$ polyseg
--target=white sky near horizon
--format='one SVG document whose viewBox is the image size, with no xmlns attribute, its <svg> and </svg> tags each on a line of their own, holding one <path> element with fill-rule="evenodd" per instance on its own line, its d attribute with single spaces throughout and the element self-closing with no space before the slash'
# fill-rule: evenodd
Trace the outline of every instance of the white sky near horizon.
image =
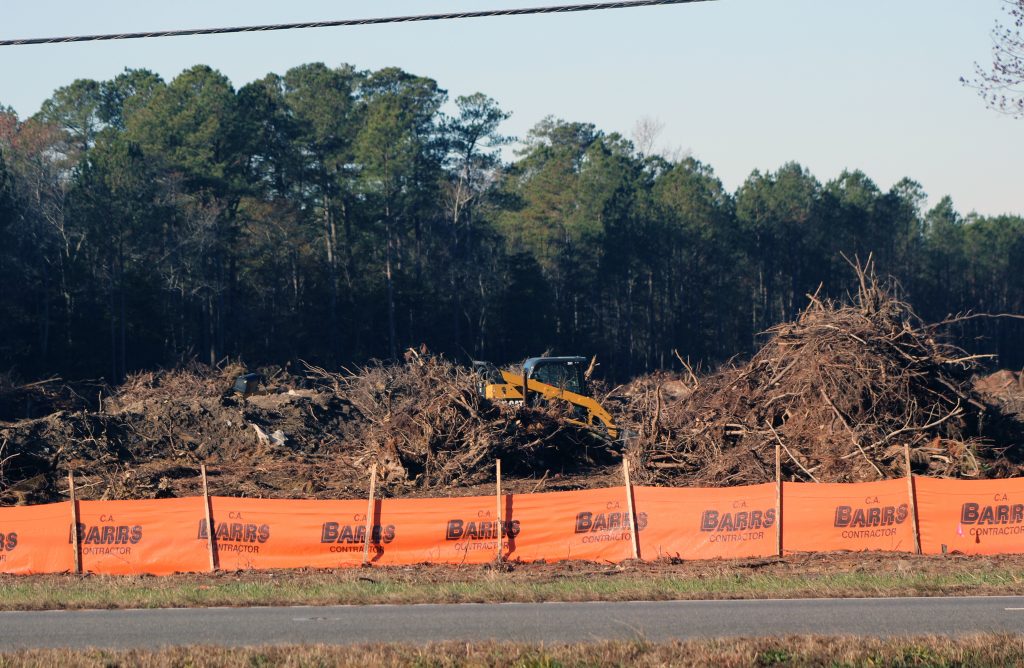
<svg viewBox="0 0 1024 668">
<path fill-rule="evenodd" d="M 549 16 L 519 17 L 233 35 L 0 48 L 0 104 L 12 106 L 23 117 L 33 114 L 54 90 L 79 78 L 110 79 L 125 68 L 151 68 L 166 79 L 199 62 L 225 73 L 236 86 L 307 62 L 350 63 L 363 70 L 394 66 L 435 79 L 453 97 L 481 91 L 514 114 L 502 130 L 520 137 L 545 116 L 595 123 L 601 130 L 631 135 L 638 119 L 654 119 L 663 126 L 654 149 L 674 155 L 689 153 L 710 165 L 732 191 L 755 169 L 773 170 L 792 159 L 806 166 L 824 183 L 846 169 L 862 169 L 884 190 L 906 175 L 922 183 L 932 205 L 948 193 L 961 213 L 1023 214 L 1024 123 L 986 109 L 976 92 L 959 84 L 959 77 L 973 74 L 974 62 L 990 63 L 992 27 L 1004 17 L 1002 0 L 721 0 L 697 4 Z M 559 0 L 498 0 L 471 2 L 456 0 L 293 0 L 287 4 L 268 0 L 180 0 L 172 4 L 122 0 L 13 2 L 0 0 L 0 38 L 11 38 L 273 23 L 558 4 Z"/>
</svg>

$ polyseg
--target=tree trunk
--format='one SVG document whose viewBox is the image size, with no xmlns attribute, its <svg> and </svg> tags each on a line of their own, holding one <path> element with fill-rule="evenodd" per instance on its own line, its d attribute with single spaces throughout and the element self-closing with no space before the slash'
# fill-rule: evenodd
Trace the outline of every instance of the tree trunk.
<svg viewBox="0 0 1024 668">
<path fill-rule="evenodd" d="M 119 303 L 119 352 L 116 382 L 122 382 L 127 375 L 126 353 L 127 323 L 124 269 L 125 264 L 123 235 L 119 237 L 118 250 L 118 281 Z"/>
<path fill-rule="evenodd" d="M 385 267 L 387 302 L 389 346 L 389 359 L 397 360 L 396 314 L 392 268 L 393 243 L 392 225 L 390 219 L 390 215 L 386 213 L 386 254 Z"/>
</svg>

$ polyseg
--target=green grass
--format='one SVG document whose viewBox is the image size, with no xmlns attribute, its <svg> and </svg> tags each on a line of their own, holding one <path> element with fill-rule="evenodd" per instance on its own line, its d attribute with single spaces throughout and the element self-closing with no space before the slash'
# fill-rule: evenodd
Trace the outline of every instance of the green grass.
<svg viewBox="0 0 1024 668">
<path fill-rule="evenodd" d="M 835 555 L 831 558 L 795 558 L 761 563 L 691 562 L 683 564 L 627 564 L 621 567 L 596 565 L 519 565 L 509 568 L 424 566 L 409 568 L 280 571 L 177 575 L 164 577 L 132 576 L 0 576 L 0 610 L 81 608 L 235 606 L 307 604 L 357 604 L 448 602 L 500 602 L 905 596 L 968 594 L 1019 594 L 1024 584 L 1024 557 L 992 559 L 948 559 L 928 557 Z"/>
<path fill-rule="evenodd" d="M 721 666 L 728 668 L 743 666 L 934 666 L 947 667 L 1024 665 L 1024 643 L 1020 636 L 986 634 L 953 639 L 933 636 L 889 639 L 811 636 L 650 643 L 643 641 L 553 645 L 486 642 L 433 644 L 421 647 L 397 644 L 346 646 L 305 645 L 243 648 L 201 647 L 166 648 L 159 650 L 34 650 L 0 653 L 0 668 L 28 665 L 61 667 L 66 665 L 111 668 L 130 665 L 151 668 L 195 666 L 249 666 L 255 668 L 274 666 L 435 666 L 439 667 L 492 666 L 499 668 L 543 668 L 587 666 Z"/>
</svg>

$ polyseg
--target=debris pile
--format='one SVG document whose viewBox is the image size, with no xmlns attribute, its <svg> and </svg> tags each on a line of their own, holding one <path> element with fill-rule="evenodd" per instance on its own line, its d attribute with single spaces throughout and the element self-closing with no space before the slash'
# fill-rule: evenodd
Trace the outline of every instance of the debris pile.
<svg viewBox="0 0 1024 668">
<path fill-rule="evenodd" d="M 622 484 L 619 462 L 627 455 L 637 483 L 724 486 L 773 481 L 777 446 L 786 480 L 829 482 L 869 481 L 905 475 L 905 447 L 916 474 L 984 478 L 1022 475 L 1021 377 L 1007 372 L 979 379 L 973 376 L 979 359 L 947 345 L 871 275 L 862 274 L 859 292 L 849 305 L 814 297 L 797 320 L 770 329 L 764 347 L 746 364 L 729 366 L 705 376 L 683 363 L 684 373 L 655 372 L 597 398 L 611 411 L 624 438 L 615 440 L 579 425 L 566 405 L 521 406 L 483 400 L 478 375 L 442 358 L 410 350 L 403 364 L 375 364 L 341 374 L 310 366 L 298 373 L 264 369 L 264 382 L 255 394 L 236 395 L 231 388 L 242 366 L 213 369 L 199 365 L 134 375 L 116 391 L 80 392 L 57 380 L 27 386 L 0 378 L 0 403 L 16 415 L 28 396 L 52 411 L 41 417 L 0 415 L 0 506 L 66 499 L 66 473 L 74 471 L 81 498 L 137 499 L 200 494 L 199 465 L 208 464 L 212 494 L 280 498 L 353 498 L 366 494 L 370 468 L 377 466 L 379 491 L 390 496 L 490 493 L 496 459 L 501 458 L 507 491 L 522 492 Z"/>
<path fill-rule="evenodd" d="M 598 434 L 567 421 L 564 406 L 525 407 L 483 400 L 478 385 L 482 380 L 470 370 L 435 356 L 412 355 L 404 365 L 374 364 L 354 374 L 339 374 L 312 367 L 311 373 L 322 389 L 353 404 L 360 416 L 360 434 L 351 453 L 355 464 L 366 471 L 373 462 L 379 465 L 384 484 L 394 487 L 435 487 L 470 486 L 494 480 L 494 460 L 501 458 L 505 472 L 514 476 L 543 478 L 552 474 L 561 475 L 584 472 L 619 460 L 612 443 Z"/>
<path fill-rule="evenodd" d="M 494 460 L 501 457 L 505 473 L 535 482 L 557 477 L 565 487 L 581 486 L 571 476 L 612 465 L 622 458 L 607 439 L 567 421 L 561 406 L 521 408 L 483 401 L 478 392 L 474 373 L 440 358 L 415 356 L 403 365 L 374 364 L 351 373 L 332 373 L 312 366 L 299 376 L 279 374 L 257 394 L 242 397 L 231 392 L 233 380 L 245 370 L 239 365 L 216 370 L 199 365 L 134 375 L 112 396 L 103 400 L 103 410 L 58 411 L 41 418 L 0 424 L 0 504 L 38 503 L 66 498 L 68 472 L 74 471 L 81 498 L 135 499 L 199 494 L 199 465 L 209 466 L 212 494 L 278 498 L 340 498 L 365 495 L 370 467 L 378 464 L 382 494 L 410 495 L 439 489 L 464 488 L 494 481 Z"/>
<path fill-rule="evenodd" d="M 197 494 L 200 463 L 212 466 L 211 492 L 256 496 L 295 496 L 325 494 L 337 477 L 327 462 L 346 436 L 345 426 L 353 419 L 351 407 L 331 395 L 299 389 L 245 399 L 232 396 L 228 390 L 240 366 L 217 370 L 196 365 L 178 370 L 142 373 L 128 379 L 116 394 L 103 400 L 103 410 L 58 411 L 45 417 L 0 424 L 0 455 L 0 504 L 52 501 L 65 498 L 67 491 L 66 473 L 74 471 L 82 499 L 154 498 Z M 280 431 L 289 434 L 288 440 L 274 442 L 268 435 Z"/>
<path fill-rule="evenodd" d="M 647 408 L 631 420 L 642 428 L 629 453 L 645 481 L 721 486 L 767 482 L 775 479 L 775 448 L 780 447 L 784 480 L 846 482 L 878 480 L 906 475 L 904 445 L 909 447 L 913 471 L 924 475 L 964 477 L 1000 477 L 1020 474 L 1022 427 L 972 390 L 971 371 L 979 360 L 937 340 L 935 331 L 921 323 L 908 306 L 894 298 L 873 276 L 862 273 L 860 288 L 852 304 L 846 305 L 814 297 L 796 321 L 771 328 L 766 345 L 746 364 L 726 368 L 700 380 L 685 399 L 662 406 L 660 400 L 655 418 Z"/>
<path fill-rule="evenodd" d="M 13 421 L 28 418 L 48 415 L 59 410 L 80 410 L 95 405 L 104 392 L 109 393 L 109 389 L 102 383 L 68 383 L 56 377 L 24 384 L 10 373 L 0 373 L 0 421 Z"/>
</svg>

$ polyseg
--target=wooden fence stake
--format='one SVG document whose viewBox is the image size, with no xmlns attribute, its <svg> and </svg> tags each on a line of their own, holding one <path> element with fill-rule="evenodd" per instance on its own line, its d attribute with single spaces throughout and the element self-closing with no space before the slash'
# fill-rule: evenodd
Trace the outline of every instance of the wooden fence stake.
<svg viewBox="0 0 1024 668">
<path fill-rule="evenodd" d="M 628 460 L 623 457 L 623 469 L 626 491 L 627 509 L 630 519 L 630 527 L 632 554 L 632 559 L 639 559 L 639 548 L 638 529 L 639 525 L 637 520 L 632 487 L 630 477 Z"/>
<path fill-rule="evenodd" d="M 372 534 L 373 524 L 373 517 L 376 479 L 377 475 L 377 464 L 374 463 L 371 470 L 371 475 L 367 511 L 365 521 L 364 550 L 362 564 L 365 566 L 369 564 L 369 548 Z"/>
<path fill-rule="evenodd" d="M 776 499 L 775 506 L 776 516 L 775 520 L 776 526 L 776 552 L 778 557 L 783 557 L 782 530 L 782 491 L 781 468 L 781 443 L 776 440 L 775 449 L 775 467 Z"/>
<path fill-rule="evenodd" d="M 203 492 L 205 516 L 207 528 L 207 538 L 209 555 L 210 567 L 211 572 L 215 572 L 218 568 L 218 557 L 215 542 L 215 528 L 213 523 L 211 501 L 209 496 L 206 467 L 205 464 L 201 464 L 201 472 Z"/>
<path fill-rule="evenodd" d="M 904 448 L 905 461 L 908 489 L 908 495 L 914 540 L 915 554 L 921 554 L 921 547 L 918 524 L 918 518 L 915 499 L 915 487 L 911 467 L 911 463 L 909 449 L 909 444 L 905 443 Z"/>
<path fill-rule="evenodd" d="M 499 563 L 503 560 L 503 548 L 502 541 L 504 530 L 502 515 L 501 470 L 501 462 L 500 458 L 496 460 L 496 508 L 497 512 L 496 516 L 497 526 L 497 550 L 496 558 Z"/>
<path fill-rule="evenodd" d="M 76 574 L 82 574 L 82 558 L 79 535 L 79 514 L 78 503 L 76 498 L 73 472 L 68 472 L 68 478 L 69 492 L 71 503 L 72 527 L 71 535 L 74 552 L 74 556 L 75 570 Z"/>
</svg>

